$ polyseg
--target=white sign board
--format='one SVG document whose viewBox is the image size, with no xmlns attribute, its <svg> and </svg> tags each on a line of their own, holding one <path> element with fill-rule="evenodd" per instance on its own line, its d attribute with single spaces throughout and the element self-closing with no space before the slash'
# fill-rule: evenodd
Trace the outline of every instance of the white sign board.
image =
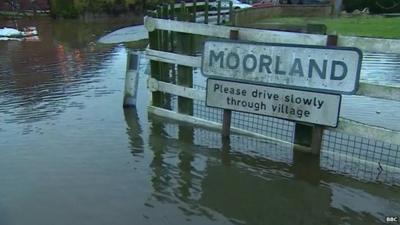
<svg viewBox="0 0 400 225">
<path fill-rule="evenodd" d="M 320 46 L 293 45 L 283 44 L 262 44 L 232 41 L 206 41 L 205 43 L 202 61 L 202 71 L 204 75 L 214 77 L 248 81 L 267 84 L 270 86 L 289 87 L 293 87 L 304 90 L 316 90 L 321 92 L 336 93 L 353 94 L 357 91 L 360 73 L 362 54 L 360 50 L 355 48 L 336 48 Z"/>
<path fill-rule="evenodd" d="M 208 106 L 269 116 L 290 120 L 336 127 L 338 122 L 341 100 L 341 95 L 333 94 L 319 93 L 307 91 L 302 91 L 279 88 L 260 85 L 250 84 L 209 78 L 207 81 L 207 88 L 206 105 Z"/>
</svg>

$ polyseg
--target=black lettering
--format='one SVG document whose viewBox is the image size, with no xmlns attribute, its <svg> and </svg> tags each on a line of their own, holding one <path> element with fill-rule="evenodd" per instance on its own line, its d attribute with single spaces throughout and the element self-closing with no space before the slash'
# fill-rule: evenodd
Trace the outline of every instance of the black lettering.
<svg viewBox="0 0 400 225">
<path fill-rule="evenodd" d="M 276 74 L 281 75 L 286 75 L 286 72 L 284 71 L 279 70 L 280 62 L 281 64 L 280 60 L 280 56 L 276 56 L 275 71 Z"/>
<path fill-rule="evenodd" d="M 312 99 L 304 99 L 306 98 L 303 99 L 304 105 L 311 105 L 313 101 Z"/>
<path fill-rule="evenodd" d="M 302 67 L 301 60 L 299 58 L 295 58 L 294 62 L 291 69 L 289 73 L 289 75 L 293 76 L 293 75 L 297 74 L 301 77 L 305 76 L 304 75 L 303 69 Z"/>
<path fill-rule="evenodd" d="M 252 97 L 256 98 L 258 96 L 258 92 L 259 91 L 255 90 L 254 91 L 253 90 L 251 94 L 252 96 Z"/>
<path fill-rule="evenodd" d="M 327 61 L 328 60 L 323 60 L 322 71 L 321 69 L 314 59 L 310 59 L 309 64 L 309 70 L 308 77 L 311 78 L 314 70 L 315 70 L 317 74 L 318 74 L 321 79 L 326 79 Z"/>
<path fill-rule="evenodd" d="M 229 96 L 227 99 L 227 104 L 230 105 L 231 103 L 231 98 Z"/>
<path fill-rule="evenodd" d="M 261 102 L 261 107 L 260 105 L 261 110 L 266 110 L 267 105 L 263 102 Z"/>
<path fill-rule="evenodd" d="M 231 52 L 227 55 L 227 61 L 226 63 L 228 68 L 231 69 L 237 69 L 239 65 L 240 61 L 239 55 L 237 53 Z M 233 60 L 233 65 L 232 62 L 232 58 Z"/>
<path fill-rule="evenodd" d="M 310 111 L 307 111 L 307 109 L 304 113 L 305 118 L 306 117 L 309 117 L 310 115 Z"/>
<path fill-rule="evenodd" d="M 214 92 L 220 88 L 220 85 L 219 84 L 215 84 L 214 87 Z"/>
<path fill-rule="evenodd" d="M 257 66 L 257 59 L 254 55 L 250 54 L 247 54 L 243 59 L 243 67 L 246 72 L 251 72 L 255 70 Z M 249 67 L 248 68 L 249 64 L 249 60 L 250 58 L 252 62 L 250 62 L 251 66 Z"/>
<path fill-rule="evenodd" d="M 224 52 L 222 51 L 219 52 L 217 56 L 214 50 L 211 50 L 210 53 L 210 59 L 209 64 L 210 68 L 212 66 L 214 61 L 217 63 L 219 60 L 220 66 L 221 68 L 225 68 L 223 66 Z"/>
<path fill-rule="evenodd" d="M 303 114 L 303 110 L 299 109 L 297 111 L 297 116 L 298 118 L 302 118 Z"/>
<path fill-rule="evenodd" d="M 260 55 L 259 71 L 260 73 L 263 72 L 263 67 L 265 67 L 265 70 L 266 68 L 267 73 L 272 73 L 270 67 L 272 62 L 272 58 L 268 55 Z M 266 60 L 268 61 L 265 61 Z"/>
<path fill-rule="evenodd" d="M 235 94 L 238 95 L 242 94 L 241 93 L 241 90 L 240 89 L 236 89 L 236 90 Z"/>
<path fill-rule="evenodd" d="M 333 80 L 342 80 L 346 77 L 348 69 L 347 70 L 347 65 L 342 61 L 337 61 L 333 60 L 332 62 L 332 66 L 330 79 Z M 342 70 L 341 68 L 342 73 L 341 75 L 337 75 L 336 72 L 338 66 L 342 68 Z"/>
</svg>

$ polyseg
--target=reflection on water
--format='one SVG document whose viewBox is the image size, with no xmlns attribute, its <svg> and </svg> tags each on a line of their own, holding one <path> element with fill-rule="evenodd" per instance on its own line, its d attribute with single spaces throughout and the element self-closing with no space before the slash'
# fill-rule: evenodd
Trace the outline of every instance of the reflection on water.
<svg viewBox="0 0 400 225">
<path fill-rule="evenodd" d="M 160 209 L 177 208 L 181 211 L 179 217 L 168 216 L 170 211 L 160 214 L 172 224 L 192 222 L 196 224 L 324 224 L 381 224 L 385 215 L 400 212 L 399 196 L 395 187 L 382 190 L 378 184 L 365 184 L 356 182 L 339 175 L 335 175 L 319 169 L 318 161 L 311 156 L 300 153 L 295 153 L 296 160 L 293 164 L 279 163 L 232 150 L 225 152 L 219 148 L 203 147 L 208 144 L 191 145 L 189 140 L 177 142 L 177 134 L 181 128 L 187 130 L 187 124 L 168 122 L 158 117 L 149 117 L 152 124 L 149 143 L 152 154 L 152 158 L 149 164 L 152 172 L 151 185 L 151 196 L 144 204 L 150 208 L 150 215 L 159 214 Z M 218 132 L 206 131 L 211 135 L 219 136 Z M 237 143 L 239 148 L 247 148 Z M 241 136 L 243 144 L 246 138 Z M 155 219 L 151 215 L 148 220 Z M 198 131 L 203 128 L 193 128 Z"/>
<path fill-rule="evenodd" d="M 107 31 L 106 23 L 99 26 L 93 26 L 83 23 L 73 25 L 73 21 L 57 22 L 53 23 L 49 18 L 36 21 L 23 20 L 18 22 L 20 26 L 38 26 L 41 42 L 20 42 L 16 41 L 0 42 L 0 64 L 0 101 L 1 107 L 0 111 L 15 115 L 4 122 L 21 123 L 38 120 L 56 115 L 63 111 L 66 107 L 65 101 L 73 96 L 81 94 L 94 89 L 97 95 L 106 94 L 112 90 L 95 86 L 103 79 L 101 75 L 105 72 L 100 69 L 102 63 L 112 56 L 112 49 L 95 47 L 96 34 Z M 71 101 L 68 106 L 82 108 L 84 105 Z M 9 21 L 4 21 L 0 24 L 8 25 Z"/>
<path fill-rule="evenodd" d="M 37 23 L 42 42 L 0 42 L 0 155 L 0 224 L 10 225 L 19 224 L 246 224 L 381 224 L 385 216 L 400 215 L 400 195 L 397 187 L 378 183 L 364 182 L 320 169 L 317 159 L 299 153 L 291 154 L 290 146 L 234 135 L 230 144 L 222 143 L 218 132 L 168 120 L 147 114 L 146 107 L 149 98 L 143 88 L 139 94 L 137 109 L 121 109 L 126 53 L 124 46 L 110 47 L 101 47 L 90 43 L 96 38 L 91 34 L 98 34 L 109 29 L 99 24 L 82 25 L 82 34 L 78 28 L 74 30 L 69 21 L 53 22 L 45 19 L 38 21 L 26 21 L 26 23 Z M 146 85 L 143 73 L 139 85 Z M 252 153 L 256 150 L 262 152 L 262 157 Z"/>
</svg>

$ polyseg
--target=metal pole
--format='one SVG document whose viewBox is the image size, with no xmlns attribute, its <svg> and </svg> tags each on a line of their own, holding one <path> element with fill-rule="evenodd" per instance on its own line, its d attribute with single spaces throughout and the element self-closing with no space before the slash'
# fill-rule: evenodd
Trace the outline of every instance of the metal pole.
<svg viewBox="0 0 400 225">
<path fill-rule="evenodd" d="M 225 139 L 229 139 L 230 133 L 231 121 L 231 117 L 232 113 L 231 110 L 224 109 L 223 114 L 222 134 L 222 138 Z M 239 31 L 237 30 L 230 30 L 230 39 L 234 40 L 238 40 L 239 38 Z"/>
</svg>

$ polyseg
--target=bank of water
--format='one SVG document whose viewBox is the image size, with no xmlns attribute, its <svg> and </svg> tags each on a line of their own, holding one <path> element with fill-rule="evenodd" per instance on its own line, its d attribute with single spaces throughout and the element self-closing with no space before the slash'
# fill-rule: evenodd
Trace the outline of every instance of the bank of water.
<svg viewBox="0 0 400 225">
<path fill-rule="evenodd" d="M 124 46 L 101 47 L 94 44 L 96 37 L 113 29 L 116 23 L 106 27 L 103 23 L 81 24 L 77 22 L 43 20 L 19 21 L 25 25 L 37 25 L 41 42 L 0 42 L 0 155 L 0 224 L 10 225 L 19 224 L 232 224 L 382 224 L 386 216 L 400 215 L 400 195 L 396 184 L 383 183 L 379 180 L 360 180 L 320 168 L 316 161 L 299 153 L 294 154 L 284 145 L 233 134 L 230 145 L 221 144 L 218 131 L 207 129 L 148 115 L 146 109 L 147 93 L 141 88 L 137 109 L 122 109 L 122 105 L 126 51 Z M 141 85 L 146 84 L 144 70 L 141 76 Z"/>
</svg>

